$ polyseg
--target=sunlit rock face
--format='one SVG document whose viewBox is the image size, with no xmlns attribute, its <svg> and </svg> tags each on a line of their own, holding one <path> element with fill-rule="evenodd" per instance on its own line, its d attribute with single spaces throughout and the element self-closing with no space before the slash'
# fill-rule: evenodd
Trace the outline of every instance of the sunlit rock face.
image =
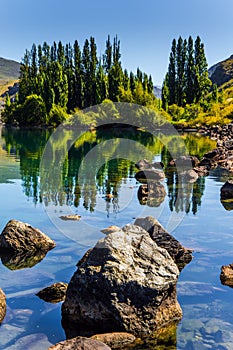
<svg viewBox="0 0 233 350">
<path fill-rule="evenodd" d="M 0 236 L 0 250 L 8 250 L 14 252 L 19 252 L 19 253 L 27 251 L 33 252 L 38 251 L 47 251 L 55 247 L 55 242 L 37 228 L 33 228 L 31 225 L 15 220 L 10 220 L 5 227 L 2 232 Z"/>
<path fill-rule="evenodd" d="M 127 331 L 135 335 L 151 334 L 156 329 L 170 322 L 179 320 L 182 316 L 182 312 L 176 298 L 176 285 L 179 274 L 179 269 L 167 250 L 160 247 L 151 239 L 150 234 L 141 227 L 134 225 L 128 225 L 122 229 L 112 232 L 98 242 L 95 247 L 84 256 L 78 264 L 78 268 L 71 280 L 68 287 L 65 301 L 62 308 L 63 326 L 69 338 L 84 332 L 89 335 L 94 333 Z"/>
</svg>

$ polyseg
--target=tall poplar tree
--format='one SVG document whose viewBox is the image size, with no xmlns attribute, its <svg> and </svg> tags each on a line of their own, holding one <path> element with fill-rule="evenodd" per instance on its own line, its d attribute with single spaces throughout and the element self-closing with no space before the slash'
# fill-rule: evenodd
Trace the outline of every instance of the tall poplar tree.
<svg viewBox="0 0 233 350">
<path fill-rule="evenodd" d="M 176 39 L 173 39 L 172 46 L 169 58 L 168 75 L 167 84 L 169 92 L 169 105 L 176 103 L 177 103 L 177 96 L 176 73 Z"/>
<path fill-rule="evenodd" d="M 186 73 L 185 71 L 186 79 L 186 103 L 189 104 L 193 103 L 194 99 L 195 91 L 194 87 L 195 75 L 194 55 L 193 42 L 193 40 L 191 36 L 189 36 L 188 41 L 187 54 Z"/>
</svg>

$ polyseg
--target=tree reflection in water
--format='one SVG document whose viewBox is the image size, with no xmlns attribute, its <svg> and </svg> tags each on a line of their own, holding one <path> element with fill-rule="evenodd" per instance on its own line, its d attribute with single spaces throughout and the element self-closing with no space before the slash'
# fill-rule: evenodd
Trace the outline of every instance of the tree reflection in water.
<svg viewBox="0 0 233 350">
<path fill-rule="evenodd" d="M 164 164 L 164 171 L 166 176 L 165 185 L 168 198 L 169 207 L 171 211 L 182 211 L 196 213 L 205 189 L 205 178 L 201 177 L 194 183 L 186 182 L 182 177 L 177 175 L 176 169 L 170 169 L 168 165 L 172 157 L 164 145 L 172 144 L 172 148 L 177 146 L 172 136 L 162 135 L 170 139 L 165 142 L 161 141 L 150 133 L 134 128 L 129 127 L 122 129 L 98 129 L 93 132 L 80 132 L 80 136 L 69 150 L 58 142 L 55 148 L 51 148 L 51 152 L 54 152 L 54 159 L 63 152 L 64 160 L 61 174 L 55 168 L 47 182 L 47 187 L 42 199 L 40 185 L 40 163 L 44 148 L 52 131 L 44 130 L 36 130 L 2 129 L 2 138 L 5 142 L 4 149 L 10 154 L 15 154 L 19 159 L 23 190 L 26 196 L 33 199 L 35 204 L 43 199 L 45 205 L 50 204 L 75 206 L 77 209 L 81 204 L 87 210 L 91 212 L 95 210 L 98 196 L 105 200 L 107 216 L 111 209 L 115 215 L 119 212 L 119 192 L 126 179 L 133 178 L 136 172 L 134 154 L 138 154 L 138 160 L 145 158 L 152 162 L 155 158 L 159 158 Z M 110 140 L 115 140 L 107 150 L 105 164 L 98 163 L 98 159 L 93 163 L 95 176 L 94 180 L 88 177 L 88 169 L 85 170 L 86 177 L 80 182 L 79 175 L 80 166 L 85 156 L 99 144 Z M 215 146 L 214 142 L 206 138 L 190 134 L 182 135 L 191 155 L 195 155 L 201 158 L 204 153 Z M 133 152 L 130 148 L 125 150 L 125 159 L 116 157 L 121 145 L 121 139 L 135 140 L 135 148 Z M 64 130 L 63 144 L 69 143 L 72 138 L 72 130 Z M 178 188 L 182 188 L 182 196 L 177 197 Z M 53 168 L 53 162 L 49 167 Z"/>
</svg>

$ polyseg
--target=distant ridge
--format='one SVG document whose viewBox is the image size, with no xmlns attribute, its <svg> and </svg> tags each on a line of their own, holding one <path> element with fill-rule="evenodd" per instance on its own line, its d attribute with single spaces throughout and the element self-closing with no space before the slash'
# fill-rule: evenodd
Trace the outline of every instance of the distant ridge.
<svg viewBox="0 0 233 350">
<path fill-rule="evenodd" d="M 209 68 L 208 73 L 209 71 L 209 77 L 211 80 L 213 84 L 217 84 L 217 86 L 220 86 L 232 79 L 233 79 L 233 55 L 230 56 L 230 57 L 218 63 Z"/>
<path fill-rule="evenodd" d="M 0 80 L 4 81 L 8 80 L 16 80 L 19 78 L 20 68 L 20 63 L 13 60 L 7 59 L 0 57 Z"/>
</svg>

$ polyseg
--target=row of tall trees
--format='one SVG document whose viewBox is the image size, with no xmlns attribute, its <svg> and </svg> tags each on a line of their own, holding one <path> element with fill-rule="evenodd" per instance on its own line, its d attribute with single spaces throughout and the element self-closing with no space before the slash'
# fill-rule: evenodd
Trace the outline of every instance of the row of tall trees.
<svg viewBox="0 0 233 350">
<path fill-rule="evenodd" d="M 169 61 L 168 71 L 164 80 L 162 90 L 162 104 L 164 109 L 167 110 L 168 106 L 174 104 L 180 106 L 184 106 L 187 104 L 197 103 L 201 101 L 203 97 L 207 94 L 210 89 L 211 83 L 210 79 L 208 77 L 208 66 L 205 54 L 204 45 L 201 41 L 200 37 L 198 35 L 194 43 L 192 36 L 189 36 L 188 40 L 184 39 L 180 36 L 177 41 L 173 38 Z"/>
<path fill-rule="evenodd" d="M 102 57 L 98 57 L 97 50 L 97 46 L 94 38 L 86 39 L 82 49 L 76 39 L 73 45 L 69 44 L 63 45 L 61 41 L 50 46 L 46 42 L 42 45 L 36 46 L 34 43 L 30 51 L 26 50 L 21 66 L 19 85 L 19 94 L 14 106 L 10 106 L 9 99 L 6 104 L 5 118 L 11 121 L 15 119 L 23 124 L 22 117 L 26 123 L 31 123 L 45 124 L 53 120 L 55 124 L 60 122 L 58 114 L 61 110 L 69 113 L 73 111 L 77 108 L 81 109 L 101 103 L 104 99 L 109 99 L 115 102 L 119 101 L 130 102 L 146 105 L 148 101 L 154 100 L 152 78 L 138 68 L 136 74 L 127 70 L 122 68 L 120 46 L 120 42 L 116 36 L 112 42 L 108 35 L 105 51 Z M 25 120 L 25 115 L 30 113 L 32 116 L 30 120 Z M 40 116 L 35 115 L 36 110 Z M 57 117 L 53 117 L 55 113 Z"/>
</svg>

